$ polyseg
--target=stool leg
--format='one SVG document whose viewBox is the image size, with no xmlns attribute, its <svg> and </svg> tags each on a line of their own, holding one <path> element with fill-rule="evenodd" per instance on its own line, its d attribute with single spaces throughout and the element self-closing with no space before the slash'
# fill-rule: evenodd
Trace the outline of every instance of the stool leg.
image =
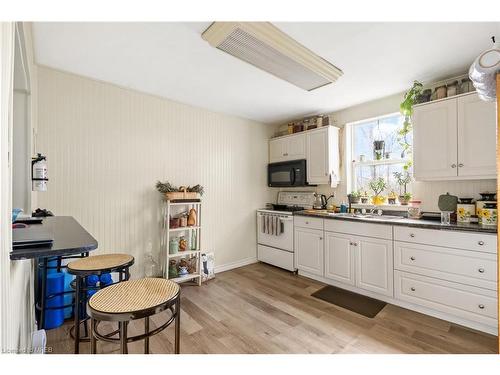
<svg viewBox="0 0 500 375">
<path fill-rule="evenodd" d="M 145 317 L 145 332 L 146 336 L 144 344 L 144 352 L 145 354 L 149 354 L 149 317 Z"/>
<path fill-rule="evenodd" d="M 96 320 L 93 318 L 91 318 L 90 336 L 91 344 L 91 354 L 96 354 L 96 350 L 97 342 L 96 335 L 95 337 L 94 333 L 96 329 Z"/>
<path fill-rule="evenodd" d="M 128 354 L 127 341 L 127 328 L 128 322 L 124 321 L 126 322 L 119 322 L 120 334 L 120 338 L 121 354 Z"/>
<path fill-rule="evenodd" d="M 179 354 L 180 352 L 180 297 L 179 295 L 176 305 L 176 309 L 175 328 L 175 354 Z"/>
<path fill-rule="evenodd" d="M 74 353 L 77 354 L 79 353 L 80 333 L 80 324 L 81 302 L 81 285 L 82 277 L 77 275 L 75 279 L 75 300 L 74 323 L 74 341 L 75 339 L 74 348 Z"/>
</svg>

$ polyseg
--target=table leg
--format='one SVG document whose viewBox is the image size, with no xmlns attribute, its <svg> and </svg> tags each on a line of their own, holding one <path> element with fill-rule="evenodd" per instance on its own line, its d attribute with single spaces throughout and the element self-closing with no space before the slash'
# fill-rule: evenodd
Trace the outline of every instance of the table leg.
<svg viewBox="0 0 500 375">
<path fill-rule="evenodd" d="M 80 325 L 81 303 L 81 287 L 82 277 L 77 275 L 75 278 L 75 300 L 74 304 L 75 308 L 74 315 L 74 353 L 77 354 L 79 353 L 80 333 Z"/>
<path fill-rule="evenodd" d="M 91 354 L 96 354 L 97 339 L 96 338 L 94 334 L 94 333 L 96 329 L 96 320 L 92 318 L 91 319 L 90 337 L 91 343 Z"/>
<path fill-rule="evenodd" d="M 127 328 L 128 322 L 124 321 L 126 322 L 119 322 L 120 334 L 120 338 L 121 354 L 128 354 L 127 341 Z"/>
<path fill-rule="evenodd" d="M 47 258 L 43 258 L 41 270 L 41 274 L 40 307 L 40 317 L 38 326 L 39 330 L 44 328 L 45 321 L 45 317 L 46 295 L 46 289 L 47 273 L 47 269 L 48 263 Z"/>
<path fill-rule="evenodd" d="M 145 331 L 146 337 L 144 343 L 144 352 L 145 354 L 149 354 L 149 317 L 145 317 Z"/>
</svg>

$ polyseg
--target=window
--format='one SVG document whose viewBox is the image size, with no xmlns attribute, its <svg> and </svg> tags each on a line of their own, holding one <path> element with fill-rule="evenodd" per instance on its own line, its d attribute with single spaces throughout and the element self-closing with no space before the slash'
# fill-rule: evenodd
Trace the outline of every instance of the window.
<svg viewBox="0 0 500 375">
<path fill-rule="evenodd" d="M 402 127 L 404 118 L 399 114 L 392 114 L 386 116 L 354 123 L 348 124 L 348 130 L 350 137 L 350 158 L 352 161 L 350 172 L 350 190 L 353 191 L 359 190 L 366 191 L 371 194 L 368 184 L 374 179 L 381 177 L 387 182 L 387 188 L 381 195 L 387 195 L 392 191 L 399 195 L 400 193 L 400 188 L 394 176 L 394 172 L 403 172 L 403 166 L 409 161 L 409 154 L 403 152 L 403 148 L 398 140 L 398 132 Z M 411 133 L 406 136 L 408 144 L 412 144 L 412 135 Z"/>
</svg>

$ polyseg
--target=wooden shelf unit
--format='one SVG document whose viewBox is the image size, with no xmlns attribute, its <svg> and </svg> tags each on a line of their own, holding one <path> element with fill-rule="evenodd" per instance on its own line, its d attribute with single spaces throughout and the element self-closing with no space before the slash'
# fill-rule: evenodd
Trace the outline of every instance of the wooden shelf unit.
<svg viewBox="0 0 500 375">
<path fill-rule="evenodd" d="M 191 202 L 172 202 L 165 199 L 162 209 L 161 227 L 160 250 L 160 265 L 163 277 L 168 279 L 169 262 L 173 259 L 178 260 L 182 258 L 190 259 L 196 257 L 196 272 L 191 274 L 170 278 L 173 282 L 180 283 L 192 280 L 201 285 L 202 278 L 201 275 L 201 218 L 201 201 Z M 175 216 L 183 212 L 189 212 L 193 207 L 196 211 L 196 222 L 195 226 L 191 226 L 174 228 L 170 228 L 170 217 Z M 186 232 L 186 238 L 188 245 L 188 250 L 180 251 L 174 254 L 170 254 L 169 249 L 170 240 L 174 237 L 181 237 L 182 232 Z M 193 247 L 192 243 L 192 236 L 195 232 L 195 243 Z"/>
</svg>

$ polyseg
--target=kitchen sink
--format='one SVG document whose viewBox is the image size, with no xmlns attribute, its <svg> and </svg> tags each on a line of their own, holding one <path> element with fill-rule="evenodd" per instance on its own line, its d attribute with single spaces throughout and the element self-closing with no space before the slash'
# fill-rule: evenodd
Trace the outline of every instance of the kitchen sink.
<svg viewBox="0 0 500 375">
<path fill-rule="evenodd" d="M 358 218 L 362 219 L 379 220 L 390 220 L 403 219 L 404 217 L 405 216 L 391 215 L 382 215 L 368 214 L 346 213 L 329 213 L 329 215 L 336 217 Z"/>
</svg>

